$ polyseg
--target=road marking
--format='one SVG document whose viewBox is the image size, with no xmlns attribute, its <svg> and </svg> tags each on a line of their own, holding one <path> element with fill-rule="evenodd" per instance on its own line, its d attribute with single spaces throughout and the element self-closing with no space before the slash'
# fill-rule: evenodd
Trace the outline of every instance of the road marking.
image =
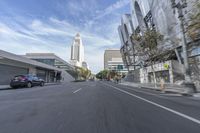
<svg viewBox="0 0 200 133">
<path fill-rule="evenodd" d="M 79 89 L 73 92 L 74 93 L 76 93 L 82 89 L 82 88 Z"/>
<path fill-rule="evenodd" d="M 174 110 L 164 106 L 151 101 L 136 95 L 123 90 L 117 87 L 104 83 L 101 83 L 105 85 L 113 88 L 124 93 L 139 99 L 146 102 L 158 107 L 159 107 L 170 112 L 182 117 L 198 124 L 200 124 L 200 120 L 194 118 L 187 115 Z"/>
</svg>

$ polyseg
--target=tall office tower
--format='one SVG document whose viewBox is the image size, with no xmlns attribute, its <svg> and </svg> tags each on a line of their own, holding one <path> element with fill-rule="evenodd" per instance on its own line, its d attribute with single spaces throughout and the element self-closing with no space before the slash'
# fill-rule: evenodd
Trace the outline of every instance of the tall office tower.
<svg viewBox="0 0 200 133">
<path fill-rule="evenodd" d="M 84 48 L 81 37 L 79 33 L 78 32 L 74 39 L 73 43 L 71 47 L 71 61 L 70 61 L 72 65 L 80 67 L 82 67 L 82 63 L 84 62 Z"/>
</svg>

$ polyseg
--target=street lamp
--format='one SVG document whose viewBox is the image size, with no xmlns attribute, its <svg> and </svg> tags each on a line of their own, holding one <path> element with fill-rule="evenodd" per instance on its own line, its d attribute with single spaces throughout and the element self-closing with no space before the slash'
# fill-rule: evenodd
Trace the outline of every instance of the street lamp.
<svg viewBox="0 0 200 133">
<path fill-rule="evenodd" d="M 171 6 L 174 10 L 174 14 L 175 13 L 175 9 L 179 10 L 178 11 L 178 17 L 180 21 L 181 24 L 180 24 L 182 31 L 182 48 L 184 64 L 184 73 L 186 84 L 186 85 L 191 87 L 191 85 L 193 89 L 194 88 L 194 84 L 192 83 L 190 71 L 188 60 L 187 44 L 185 32 L 186 31 L 184 25 L 184 16 L 183 9 L 187 7 L 187 0 L 182 0 L 177 3 L 176 4 L 176 0 L 171 0 Z"/>
</svg>

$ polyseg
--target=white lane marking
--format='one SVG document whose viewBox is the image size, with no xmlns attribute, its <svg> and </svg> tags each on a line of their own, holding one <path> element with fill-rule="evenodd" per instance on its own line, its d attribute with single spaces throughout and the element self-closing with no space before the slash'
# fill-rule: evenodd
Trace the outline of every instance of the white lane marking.
<svg viewBox="0 0 200 133">
<path fill-rule="evenodd" d="M 82 88 L 79 89 L 73 92 L 74 93 L 76 93 L 82 89 Z"/>
<path fill-rule="evenodd" d="M 148 100 L 139 96 L 136 95 L 123 90 L 119 88 L 108 84 L 102 83 L 103 84 L 107 86 L 111 87 L 117 90 L 129 95 L 144 101 L 153 105 L 161 108 L 177 115 L 189 120 L 198 124 L 200 124 L 200 120 L 194 118 L 187 115 L 174 110 L 164 106 Z"/>
</svg>

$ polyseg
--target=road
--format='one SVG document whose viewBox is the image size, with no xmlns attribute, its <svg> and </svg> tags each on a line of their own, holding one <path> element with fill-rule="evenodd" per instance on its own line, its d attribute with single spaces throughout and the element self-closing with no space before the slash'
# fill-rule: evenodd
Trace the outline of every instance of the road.
<svg viewBox="0 0 200 133">
<path fill-rule="evenodd" d="M 164 94 L 154 91 L 145 89 L 128 87 L 108 82 L 102 82 L 99 81 L 95 82 L 73 82 L 57 85 L 41 87 L 35 87 L 28 89 L 27 88 L 12 90 L 4 90 L 0 91 L 0 133 L 200 133 L 200 99 L 195 99 L 190 97 L 186 97 L 170 94 Z"/>
</svg>

